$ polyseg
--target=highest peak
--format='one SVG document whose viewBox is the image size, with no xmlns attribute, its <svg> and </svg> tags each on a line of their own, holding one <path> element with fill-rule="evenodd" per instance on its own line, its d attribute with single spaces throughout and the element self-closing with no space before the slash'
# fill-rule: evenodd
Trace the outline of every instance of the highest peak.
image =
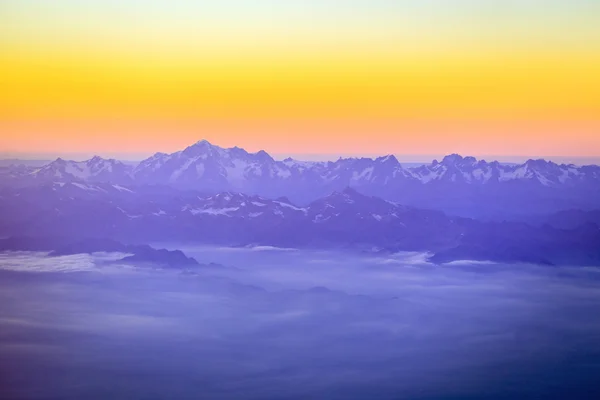
<svg viewBox="0 0 600 400">
<path fill-rule="evenodd" d="M 201 139 L 192 145 L 193 146 L 213 146 L 209 141 L 205 139 Z"/>
<path fill-rule="evenodd" d="M 183 154 L 194 157 L 206 154 L 213 156 L 227 156 L 235 158 L 244 158 L 250 156 L 256 157 L 262 160 L 272 160 L 271 156 L 266 151 L 262 150 L 255 153 L 249 153 L 243 148 L 237 146 L 230 148 L 225 148 L 211 143 L 205 139 L 203 139 L 190 146 L 183 150 Z"/>
<path fill-rule="evenodd" d="M 194 148 L 207 149 L 216 148 L 220 148 L 220 147 L 211 143 L 207 140 L 206 139 L 202 139 L 191 145 L 186 148 L 186 150 L 189 149 Z"/>
<path fill-rule="evenodd" d="M 214 145 L 207 141 L 208 140 L 203 139 L 184 149 L 183 154 L 191 156 L 196 156 L 200 155 L 204 152 L 210 152 L 222 149 L 218 146 Z"/>
</svg>

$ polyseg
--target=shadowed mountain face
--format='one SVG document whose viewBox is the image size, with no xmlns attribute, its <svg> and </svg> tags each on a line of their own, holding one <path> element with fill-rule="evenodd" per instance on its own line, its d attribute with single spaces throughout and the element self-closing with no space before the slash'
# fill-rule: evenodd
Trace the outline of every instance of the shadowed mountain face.
<svg viewBox="0 0 600 400">
<path fill-rule="evenodd" d="M 575 264 L 600 265 L 600 229 L 593 222 L 564 229 L 548 225 L 536 226 L 518 222 L 483 222 L 467 218 L 449 216 L 441 212 L 405 206 L 375 197 L 367 196 L 348 188 L 317 200 L 304 207 L 296 205 L 285 198 L 273 199 L 237 193 L 226 192 L 213 195 L 201 195 L 196 192 L 174 190 L 168 187 L 129 187 L 110 184 L 53 183 L 55 184 L 3 190 L 0 200 L 1 223 L 0 234 L 7 236 L 61 236 L 83 238 L 112 238 L 128 243 L 171 242 L 216 244 L 231 246 L 267 245 L 272 246 L 322 249 L 337 248 L 375 252 L 418 251 L 431 252 L 434 261 L 443 262 L 464 259 L 532 262 L 543 264 Z"/>
<path fill-rule="evenodd" d="M 570 208 L 591 209 L 600 204 L 600 167 L 558 164 L 542 160 L 530 160 L 522 164 L 506 165 L 453 154 L 430 164 L 408 168 L 403 167 L 393 155 L 376 158 L 346 158 L 331 162 L 308 162 L 289 159 L 278 162 L 265 152 L 250 153 L 238 147 L 225 149 L 203 140 L 173 154 L 158 153 L 136 165 L 95 157 L 83 163 L 59 159 L 39 168 L 12 168 L 0 173 L 0 181 L 14 185 L 32 184 L 37 182 L 108 183 L 120 185 L 166 185 L 181 189 L 213 193 L 225 191 L 240 192 L 274 198 L 284 196 L 299 204 L 305 205 L 334 191 L 350 186 L 363 193 L 417 207 L 441 210 L 451 214 L 473 217 L 500 218 L 548 213 Z"/>
</svg>

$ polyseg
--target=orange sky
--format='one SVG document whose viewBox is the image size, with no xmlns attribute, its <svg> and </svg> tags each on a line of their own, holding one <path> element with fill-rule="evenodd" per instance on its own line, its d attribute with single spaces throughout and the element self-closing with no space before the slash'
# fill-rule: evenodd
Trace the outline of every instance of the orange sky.
<svg viewBox="0 0 600 400">
<path fill-rule="evenodd" d="M 122 153 L 127 158 L 139 158 L 157 151 L 170 152 L 177 151 L 202 138 L 225 147 L 241 146 L 252 152 L 264 149 L 275 155 L 313 154 L 344 155 L 371 155 L 392 153 L 403 155 L 440 155 L 454 153 L 493 156 L 517 156 L 528 157 L 561 156 L 573 158 L 597 157 L 600 144 L 597 133 L 599 124 L 582 121 L 496 121 L 450 120 L 446 121 L 416 120 L 382 120 L 358 119 L 336 120 L 237 120 L 229 119 L 214 121 L 180 120 L 118 121 L 102 120 L 58 120 L 3 121 L 0 126 L 3 132 L 20 132 L 21 138 L 9 138 L 8 143 L 26 143 L 23 147 L 3 147 L 16 153 L 25 153 L 24 149 L 30 149 L 33 153 L 50 155 L 105 154 L 113 156 Z M 406 159 L 420 160 L 419 156 Z"/>
<path fill-rule="evenodd" d="M 474 155 L 600 157 L 600 30 L 587 25 L 586 13 L 572 11 L 568 20 L 554 20 L 566 11 L 555 8 L 556 15 L 536 15 L 528 30 L 520 29 L 518 15 L 535 9 L 512 10 L 505 19 L 483 23 L 471 15 L 472 2 L 456 0 L 464 6 L 461 25 L 456 24 L 458 17 L 445 10 L 434 16 L 422 10 L 398 29 L 398 19 L 377 9 L 363 19 L 348 15 L 334 30 L 327 22 L 327 9 L 319 19 L 293 20 L 292 28 L 274 22 L 251 25 L 245 16 L 235 24 L 190 31 L 178 30 L 184 15 L 163 16 L 162 9 L 141 22 L 112 28 L 93 11 L 102 10 L 103 3 L 59 1 L 70 9 L 46 10 L 29 1 L 9 3 L 0 26 L 0 140 L 1 154 L 103 154 L 144 155 L 159 151 L 176 151 L 202 138 L 223 146 L 237 145 L 254 151 L 263 149 L 275 154 L 444 154 L 455 152 Z M 121 9 L 119 1 L 112 6 L 140 17 L 139 8 Z M 439 19 L 434 28 L 428 17 Z"/>
</svg>

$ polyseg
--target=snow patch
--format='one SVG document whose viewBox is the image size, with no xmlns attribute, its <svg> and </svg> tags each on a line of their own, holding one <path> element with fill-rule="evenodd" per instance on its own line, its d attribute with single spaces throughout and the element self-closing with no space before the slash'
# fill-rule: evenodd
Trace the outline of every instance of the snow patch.
<svg viewBox="0 0 600 400">
<path fill-rule="evenodd" d="M 116 184 L 111 186 L 119 191 L 133 193 L 133 191 L 129 189 L 119 185 L 117 185 Z"/>
<path fill-rule="evenodd" d="M 288 208 L 297 211 L 301 211 L 306 213 L 306 209 L 305 208 L 301 208 L 291 205 L 291 204 L 278 201 L 274 201 L 274 203 L 286 208 Z"/>
<path fill-rule="evenodd" d="M 98 189 L 93 187 L 88 186 L 88 185 L 75 182 L 72 182 L 71 184 L 83 190 L 88 191 L 98 191 Z"/>
<path fill-rule="evenodd" d="M 231 207 L 229 208 L 216 208 L 194 209 L 189 209 L 189 212 L 193 214 L 194 215 L 203 214 L 214 215 L 218 215 L 231 216 L 227 213 L 232 212 L 239 210 L 239 207 Z"/>
<path fill-rule="evenodd" d="M 360 180 L 362 179 L 369 180 L 373 177 L 372 176 L 374 169 L 374 167 L 369 167 L 364 169 L 361 173 L 356 172 L 353 172 L 352 180 Z"/>
<path fill-rule="evenodd" d="M 74 162 L 69 162 L 65 164 L 65 171 L 66 173 L 81 179 L 86 179 L 91 176 L 91 172 L 89 168 L 85 163 L 81 162 L 82 163 Z"/>
<path fill-rule="evenodd" d="M 172 173 L 169 180 L 174 183 L 184 171 L 185 172 L 198 158 L 191 158 L 186 160 L 182 166 Z"/>
</svg>

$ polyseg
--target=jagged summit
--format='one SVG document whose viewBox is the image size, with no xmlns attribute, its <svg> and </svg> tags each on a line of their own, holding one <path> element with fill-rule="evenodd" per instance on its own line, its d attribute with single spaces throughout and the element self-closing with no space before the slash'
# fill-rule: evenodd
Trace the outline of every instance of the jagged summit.
<svg viewBox="0 0 600 400">
<path fill-rule="evenodd" d="M 441 163 L 448 164 L 455 164 L 460 162 L 463 161 L 463 157 L 461 155 L 454 153 L 453 154 L 447 155 L 443 158 Z"/>
<path fill-rule="evenodd" d="M 376 161 L 383 163 L 398 164 L 400 164 L 397 158 L 392 154 L 390 154 L 388 155 L 376 158 Z"/>
<path fill-rule="evenodd" d="M 553 162 L 542 159 L 530 159 L 525 162 L 525 165 L 536 167 L 544 167 L 558 165 Z"/>
<path fill-rule="evenodd" d="M 260 150 L 254 154 L 261 159 L 269 160 L 273 160 L 271 156 L 265 151 L 264 150 Z"/>
<path fill-rule="evenodd" d="M 220 147 L 212 144 L 206 140 L 203 139 L 185 148 L 181 153 L 182 154 L 192 157 L 203 155 L 212 155 L 223 149 Z"/>
<path fill-rule="evenodd" d="M 474 157 L 470 156 L 466 156 L 464 157 L 458 154 L 454 153 L 444 157 L 441 162 L 441 164 L 448 165 L 471 165 L 477 163 L 478 160 Z"/>
<path fill-rule="evenodd" d="M 271 156 L 264 150 L 260 150 L 254 153 L 249 152 L 243 148 L 238 146 L 227 148 L 212 143 L 205 139 L 202 139 L 184 149 L 181 153 L 194 157 L 203 154 L 214 156 L 218 155 L 222 156 L 237 157 L 255 156 L 256 157 L 267 160 L 272 160 Z M 163 153 L 156 153 L 162 155 Z"/>
<path fill-rule="evenodd" d="M 202 139 L 200 140 L 199 140 L 189 147 L 194 146 L 215 146 L 207 140 L 206 139 Z"/>
</svg>

